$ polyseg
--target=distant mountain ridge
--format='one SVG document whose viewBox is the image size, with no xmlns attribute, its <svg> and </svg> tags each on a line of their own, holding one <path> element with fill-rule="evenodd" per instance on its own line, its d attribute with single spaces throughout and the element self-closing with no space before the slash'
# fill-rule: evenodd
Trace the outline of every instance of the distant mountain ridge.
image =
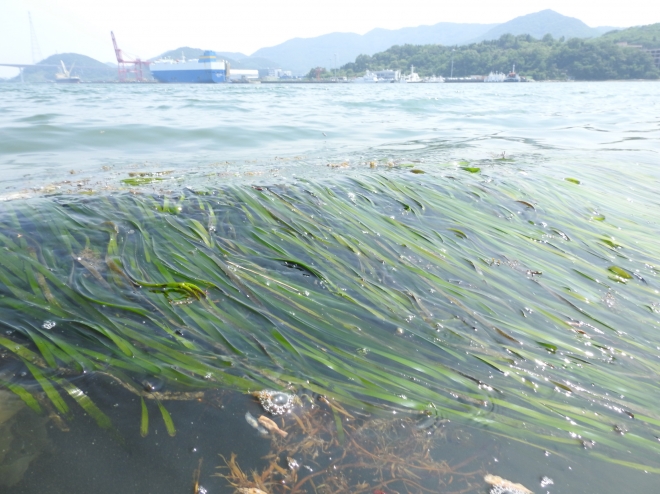
<svg viewBox="0 0 660 494">
<path fill-rule="evenodd" d="M 578 19 L 562 15 L 550 9 L 518 17 L 490 29 L 482 35 L 470 40 L 469 42 L 476 42 L 499 39 L 504 34 L 511 34 L 515 35 L 528 34 L 537 39 L 543 38 L 546 34 L 550 34 L 555 38 L 588 38 L 597 37 L 616 28 L 612 27 L 601 27 L 591 28 Z"/>
<path fill-rule="evenodd" d="M 354 60 L 359 54 L 372 55 L 396 45 L 411 44 L 415 45 L 438 44 L 447 46 L 460 45 L 486 40 L 498 39 L 502 34 L 529 34 L 538 39 L 549 33 L 555 38 L 564 37 L 568 38 L 575 37 L 584 38 L 595 37 L 617 28 L 609 27 L 601 27 L 591 28 L 578 19 L 562 15 L 552 10 L 544 10 L 539 12 L 518 17 L 502 24 L 468 24 L 444 22 L 429 26 L 410 27 L 394 30 L 390 30 L 377 28 L 363 35 L 352 33 L 333 33 L 311 38 L 295 38 L 275 46 L 260 49 L 251 55 L 279 61 L 284 69 L 288 69 L 300 74 L 307 73 L 309 69 L 318 66 L 329 68 L 335 67 L 335 54 L 337 67 Z"/>
<path fill-rule="evenodd" d="M 308 72 L 311 67 L 320 66 L 328 68 L 337 67 L 354 60 L 359 54 L 373 54 L 398 44 L 442 44 L 447 45 L 462 44 L 486 32 L 497 24 L 464 24 L 444 22 L 429 26 L 408 27 L 396 30 L 377 28 L 363 35 L 352 33 L 332 33 L 312 38 L 294 38 L 276 46 L 259 49 L 251 55 L 281 61 L 283 69 L 288 69 L 300 74 Z"/>
</svg>

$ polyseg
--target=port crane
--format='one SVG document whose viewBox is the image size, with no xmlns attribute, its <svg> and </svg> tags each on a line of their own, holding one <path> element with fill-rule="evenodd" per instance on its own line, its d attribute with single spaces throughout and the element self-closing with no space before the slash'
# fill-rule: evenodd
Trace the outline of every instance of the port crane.
<svg viewBox="0 0 660 494">
<path fill-rule="evenodd" d="M 126 54 L 118 47 L 114 33 L 111 30 L 111 36 L 115 52 L 118 65 L 118 78 L 120 82 L 126 82 L 129 74 L 134 74 L 136 82 L 142 82 L 146 81 L 145 74 L 145 68 L 148 68 L 150 62 L 131 55 Z"/>
</svg>

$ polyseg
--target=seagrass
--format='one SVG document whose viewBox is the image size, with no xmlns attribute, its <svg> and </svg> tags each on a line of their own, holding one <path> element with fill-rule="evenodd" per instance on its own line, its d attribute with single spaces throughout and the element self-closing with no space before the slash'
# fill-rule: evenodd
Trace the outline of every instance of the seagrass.
<svg viewBox="0 0 660 494">
<path fill-rule="evenodd" d="M 633 183 L 633 177 L 615 166 L 586 167 L 569 175 L 558 170 L 527 174 L 508 162 L 486 161 L 477 163 L 429 164 L 413 169 L 369 170 L 321 181 L 299 180 L 295 184 L 223 185 L 210 183 L 203 187 L 92 196 L 56 196 L 4 204 L 0 216 L 0 344 L 5 355 L 28 372 L 31 380 L 1 372 L 0 383 L 38 411 L 42 394 L 66 418 L 72 399 L 108 428 L 109 419 L 67 376 L 103 370 L 139 393 L 143 381 L 155 376 L 180 392 L 222 387 L 246 391 L 282 387 L 331 397 L 344 405 L 375 413 L 428 413 L 546 449 L 588 448 L 587 453 L 627 466 L 659 473 L 653 465 L 660 452 L 660 412 L 652 397 L 658 396 L 658 331 L 660 254 L 656 239 L 659 206 L 652 181 L 635 181 L 635 200 L 612 182 Z M 175 433 L 165 406 L 158 402 L 169 433 Z M 143 405 L 142 432 L 149 428 Z"/>
</svg>

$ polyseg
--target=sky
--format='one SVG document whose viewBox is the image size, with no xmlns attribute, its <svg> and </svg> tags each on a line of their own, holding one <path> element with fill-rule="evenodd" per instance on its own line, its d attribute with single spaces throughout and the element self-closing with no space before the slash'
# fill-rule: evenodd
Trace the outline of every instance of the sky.
<svg viewBox="0 0 660 494">
<path fill-rule="evenodd" d="M 465 23 L 502 23 L 521 15 L 552 9 L 564 15 L 578 18 L 591 27 L 602 26 L 626 27 L 660 22 L 660 5 L 654 0 L 629 0 L 625 2 L 581 0 L 464 0 L 457 2 L 430 0 L 262 0 L 235 1 L 191 0 L 179 1 L 163 0 L 0 0 L 0 63 L 32 63 L 32 48 L 28 11 L 31 16 L 42 59 L 56 53 L 74 52 L 84 54 L 103 62 L 111 62 L 115 60 L 109 31 L 114 31 L 120 47 L 126 52 L 145 58 L 150 58 L 171 49 L 183 46 L 251 54 L 259 48 L 278 44 L 295 37 L 312 37 L 333 32 L 352 32 L 363 34 L 377 27 L 391 29 L 448 22 Z M 18 70 L 0 67 L 0 78 L 16 75 Z"/>
</svg>

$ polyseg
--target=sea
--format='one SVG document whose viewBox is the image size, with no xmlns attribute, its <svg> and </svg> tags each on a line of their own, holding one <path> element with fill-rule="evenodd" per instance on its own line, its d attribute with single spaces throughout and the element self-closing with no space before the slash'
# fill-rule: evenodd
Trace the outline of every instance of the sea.
<svg viewBox="0 0 660 494">
<path fill-rule="evenodd" d="M 656 80 L 498 84 L 0 84 L 0 258 L 0 407 L 0 491 L 10 494 L 351 493 L 652 493 L 660 486 L 660 146 L 660 84 Z M 161 345 L 178 343 L 190 366 L 171 365 L 176 372 L 131 367 L 139 354 L 170 365 L 177 357 L 148 342 L 151 334 Z M 295 406 L 282 416 L 270 413 L 254 393 L 267 388 L 294 396 Z M 144 336 L 107 337 L 111 323 L 144 317 Z M 186 245 L 150 271 L 148 248 L 155 237 L 152 259 L 166 243 Z M 198 375 L 195 359 L 214 369 L 226 365 L 235 381 Z M 253 423 L 262 414 L 274 420 L 289 438 Z M 96 320 L 86 308 L 73 317 L 80 296 L 101 308 Z M 178 283 L 194 280 L 205 283 L 203 296 Z M 215 338 L 203 323 L 205 310 L 223 336 Z M 222 264 L 223 285 L 210 274 Z M 124 317 L 107 307 L 129 307 Z M 216 264 L 198 261 L 204 251 Z M 34 277 L 20 274 L 38 264 Z"/>
</svg>

